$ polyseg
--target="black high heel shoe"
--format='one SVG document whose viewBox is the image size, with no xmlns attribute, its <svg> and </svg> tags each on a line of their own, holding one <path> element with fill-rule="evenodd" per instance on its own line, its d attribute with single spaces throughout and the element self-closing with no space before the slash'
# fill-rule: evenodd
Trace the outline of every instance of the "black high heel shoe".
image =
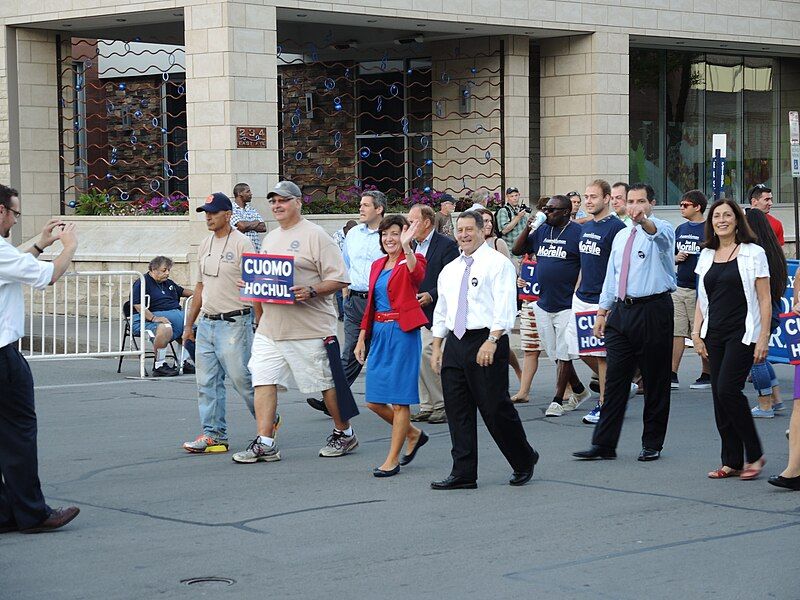
<svg viewBox="0 0 800 600">
<path fill-rule="evenodd" d="M 800 491 L 800 476 L 788 478 L 779 475 L 769 477 L 768 483 L 777 487 L 783 488 L 796 491 Z"/>
</svg>

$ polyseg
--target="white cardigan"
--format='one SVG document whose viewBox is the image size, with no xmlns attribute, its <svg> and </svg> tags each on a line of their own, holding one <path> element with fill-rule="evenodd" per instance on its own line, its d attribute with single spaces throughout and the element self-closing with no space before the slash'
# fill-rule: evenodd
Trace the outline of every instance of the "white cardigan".
<svg viewBox="0 0 800 600">
<path fill-rule="evenodd" d="M 765 250 L 756 244 L 742 243 L 739 249 L 737 264 L 747 304 L 747 315 L 745 321 L 745 332 L 741 342 L 747 346 L 756 342 L 761 330 L 761 322 L 760 309 L 755 284 L 756 279 L 770 276 Z M 708 325 L 708 298 L 704 282 L 704 277 L 713 264 L 714 250 L 705 248 L 701 251 L 695 271 L 698 276 L 698 300 L 704 318 L 700 334 L 701 339 L 706 337 Z"/>
</svg>

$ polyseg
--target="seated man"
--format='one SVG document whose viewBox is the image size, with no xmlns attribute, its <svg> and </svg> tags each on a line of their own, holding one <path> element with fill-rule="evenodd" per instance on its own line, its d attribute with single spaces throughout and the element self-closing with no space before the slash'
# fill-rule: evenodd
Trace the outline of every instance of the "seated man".
<svg viewBox="0 0 800 600">
<path fill-rule="evenodd" d="M 149 301 L 147 309 L 136 303 L 141 300 L 140 281 L 136 281 L 133 286 L 133 313 L 131 327 L 133 336 L 140 335 L 141 315 L 146 320 L 145 329 L 155 336 L 153 342 L 155 352 L 154 377 L 166 377 L 178 375 L 178 368 L 166 365 L 167 348 L 170 342 L 181 338 L 184 327 L 184 314 L 180 305 L 180 298 L 192 296 L 195 290 L 183 288 L 168 278 L 174 261 L 164 256 L 158 256 L 149 262 L 149 271 L 144 275 L 145 285 L 145 294 Z M 185 373 L 193 374 L 195 370 L 193 364 L 194 348 L 187 345 L 186 349 L 190 358 L 185 361 L 183 367 Z"/>
</svg>

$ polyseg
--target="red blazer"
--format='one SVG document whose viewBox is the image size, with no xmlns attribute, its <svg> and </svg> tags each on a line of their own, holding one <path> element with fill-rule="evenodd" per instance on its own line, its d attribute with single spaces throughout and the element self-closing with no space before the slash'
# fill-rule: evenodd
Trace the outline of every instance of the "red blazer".
<svg viewBox="0 0 800 600">
<path fill-rule="evenodd" d="M 399 313 L 398 324 L 403 331 L 411 331 L 427 324 L 428 320 L 421 308 L 416 297 L 419 287 L 424 278 L 426 265 L 426 260 L 421 254 L 415 254 L 417 263 L 413 272 L 409 272 L 405 257 L 398 260 L 389 277 L 387 288 L 390 304 L 393 311 Z M 370 336 L 375 313 L 374 300 L 374 287 L 388 259 L 388 255 L 374 261 L 371 266 L 369 291 L 365 310 L 360 329 L 367 331 L 367 337 Z"/>
</svg>

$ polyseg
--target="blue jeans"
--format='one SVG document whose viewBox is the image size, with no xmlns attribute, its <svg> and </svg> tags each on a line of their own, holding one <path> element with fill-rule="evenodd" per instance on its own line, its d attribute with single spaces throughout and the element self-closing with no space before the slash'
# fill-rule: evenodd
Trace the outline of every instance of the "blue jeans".
<svg viewBox="0 0 800 600">
<path fill-rule="evenodd" d="M 251 315 L 237 316 L 234 321 L 212 320 L 201 317 L 198 324 L 196 336 L 196 377 L 198 389 L 198 404 L 203 433 L 217 440 L 227 440 L 226 407 L 226 395 L 225 382 L 227 377 L 238 393 L 244 400 L 251 413 L 255 416 L 254 403 L 254 392 L 247 364 L 250 358 L 253 335 Z"/>
<path fill-rule="evenodd" d="M 762 363 L 753 364 L 751 371 L 751 375 L 753 386 L 759 396 L 769 396 L 772 392 L 772 388 L 779 385 L 774 369 L 767 360 Z"/>
</svg>

